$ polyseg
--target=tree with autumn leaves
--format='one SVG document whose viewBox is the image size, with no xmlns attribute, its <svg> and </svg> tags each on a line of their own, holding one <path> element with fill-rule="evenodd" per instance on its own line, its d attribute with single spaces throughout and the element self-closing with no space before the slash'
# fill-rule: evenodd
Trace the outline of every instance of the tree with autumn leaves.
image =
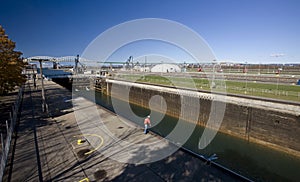
<svg viewBox="0 0 300 182">
<path fill-rule="evenodd" d="M 14 50 L 15 48 L 15 42 L 14 42 L 8 38 L 8 37 L 5 33 L 5 31 L 1 25 L 0 26 L 0 95 L 2 95 L 14 90 L 16 87 L 22 85 L 26 80 L 25 76 L 23 74 L 22 76 L 22 71 L 25 65 L 21 57 L 22 53 Z"/>
</svg>

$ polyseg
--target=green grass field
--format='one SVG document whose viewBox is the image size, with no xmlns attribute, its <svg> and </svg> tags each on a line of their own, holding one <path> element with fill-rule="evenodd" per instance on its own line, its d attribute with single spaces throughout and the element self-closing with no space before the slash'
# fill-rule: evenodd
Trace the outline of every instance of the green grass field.
<svg viewBox="0 0 300 182">
<path fill-rule="evenodd" d="M 144 76 L 136 75 L 119 75 L 118 79 L 119 78 L 130 81 L 142 82 L 147 83 L 166 85 L 171 86 L 191 88 L 196 88 L 200 90 L 205 90 L 210 91 L 210 90 L 223 92 L 235 94 L 249 95 L 254 96 L 264 97 L 277 99 L 295 101 L 300 102 L 300 86 L 294 85 L 281 85 L 265 83 L 255 83 L 251 81 L 244 82 L 236 81 L 225 81 L 215 80 L 215 87 L 211 90 L 211 85 L 208 79 L 193 78 L 173 77 L 168 77 L 164 76 L 164 77 L 157 75 L 148 75 Z"/>
</svg>

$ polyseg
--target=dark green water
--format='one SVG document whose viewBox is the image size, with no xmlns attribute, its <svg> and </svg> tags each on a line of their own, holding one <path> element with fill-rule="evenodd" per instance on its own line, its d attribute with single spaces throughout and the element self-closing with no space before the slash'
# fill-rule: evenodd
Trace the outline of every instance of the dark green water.
<svg viewBox="0 0 300 182">
<path fill-rule="evenodd" d="M 197 126 L 188 141 L 183 146 L 195 152 L 205 156 L 209 156 L 213 154 L 217 154 L 218 158 L 216 162 L 247 177 L 256 181 L 300 181 L 300 159 L 290 155 L 270 149 L 262 145 L 247 142 L 247 141 L 224 134 L 219 132 L 210 144 L 203 150 L 199 150 L 198 147 L 199 140 L 204 129 L 203 127 Z M 151 129 L 163 136 L 168 135 L 176 125 L 178 119 L 168 116 L 164 116 L 163 120 Z M 108 96 L 98 92 L 95 93 L 96 103 L 110 110 L 114 111 L 112 105 L 111 98 Z M 143 117 L 147 116 L 150 112 L 149 110 L 135 105 L 131 105 L 132 111 L 137 115 Z M 136 121 L 126 113 L 117 113 L 120 115 L 142 126 L 143 121 Z M 152 122 L 155 122 L 155 115 L 162 115 L 159 113 L 152 112 Z M 117 103 L 119 107 L 125 106 L 125 102 L 118 100 Z"/>
</svg>

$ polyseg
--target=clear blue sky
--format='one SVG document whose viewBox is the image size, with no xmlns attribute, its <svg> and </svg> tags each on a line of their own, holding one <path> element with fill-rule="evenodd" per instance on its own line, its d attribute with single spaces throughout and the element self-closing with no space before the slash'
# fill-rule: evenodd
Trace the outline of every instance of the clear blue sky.
<svg viewBox="0 0 300 182">
<path fill-rule="evenodd" d="M 89 43 L 101 33 L 111 27 L 126 21 L 143 18 L 161 18 L 176 21 L 189 27 L 202 36 L 213 50 L 218 60 L 232 60 L 236 62 L 249 62 L 261 63 L 274 62 L 295 63 L 300 62 L 300 1 L 296 0 L 210 0 L 203 1 L 199 0 L 182 1 L 172 0 L 118 0 L 100 0 L 96 1 L 74 0 L 70 1 L 56 0 L 28 0 L 24 1 L 6 0 L 1 2 L 0 11 L 0 23 L 5 29 L 10 38 L 17 43 L 17 49 L 23 52 L 25 57 L 41 55 L 54 56 L 64 56 L 81 54 Z"/>
</svg>

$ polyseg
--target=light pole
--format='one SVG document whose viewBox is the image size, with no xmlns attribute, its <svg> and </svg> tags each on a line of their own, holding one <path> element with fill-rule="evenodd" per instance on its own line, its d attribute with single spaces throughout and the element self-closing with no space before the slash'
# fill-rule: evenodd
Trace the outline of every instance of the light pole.
<svg viewBox="0 0 300 182">
<path fill-rule="evenodd" d="M 244 75 L 245 74 L 246 83 L 245 88 L 245 94 L 247 94 L 247 62 L 245 62 L 245 66 L 244 71 L 245 69 L 244 73 L 245 71 Z"/>
<path fill-rule="evenodd" d="M 277 87 L 276 85 L 277 95 L 278 93 L 278 86 L 279 82 L 278 84 L 279 80 L 279 73 L 277 76 Z"/>
<path fill-rule="evenodd" d="M 45 100 L 44 87 L 43 73 L 42 68 L 42 63 L 43 59 L 40 59 L 38 60 L 40 64 L 40 73 L 41 77 L 42 91 L 42 111 L 44 112 L 48 112 L 48 108 Z"/>
<path fill-rule="evenodd" d="M 212 72 L 213 76 L 212 81 L 212 86 L 210 87 L 215 88 L 216 87 L 215 78 L 215 70 L 216 62 L 218 61 L 214 60 L 213 61 L 213 74 Z"/>
<path fill-rule="evenodd" d="M 147 56 L 145 56 L 144 60 L 143 73 L 143 80 L 145 80 L 146 64 L 147 60 Z"/>
<path fill-rule="evenodd" d="M 277 73 L 276 77 L 277 75 L 277 87 L 276 85 L 277 95 L 279 93 L 279 89 L 278 91 L 279 87 L 279 81 L 280 73 L 282 70 L 282 68 L 278 68 Z"/>
</svg>

